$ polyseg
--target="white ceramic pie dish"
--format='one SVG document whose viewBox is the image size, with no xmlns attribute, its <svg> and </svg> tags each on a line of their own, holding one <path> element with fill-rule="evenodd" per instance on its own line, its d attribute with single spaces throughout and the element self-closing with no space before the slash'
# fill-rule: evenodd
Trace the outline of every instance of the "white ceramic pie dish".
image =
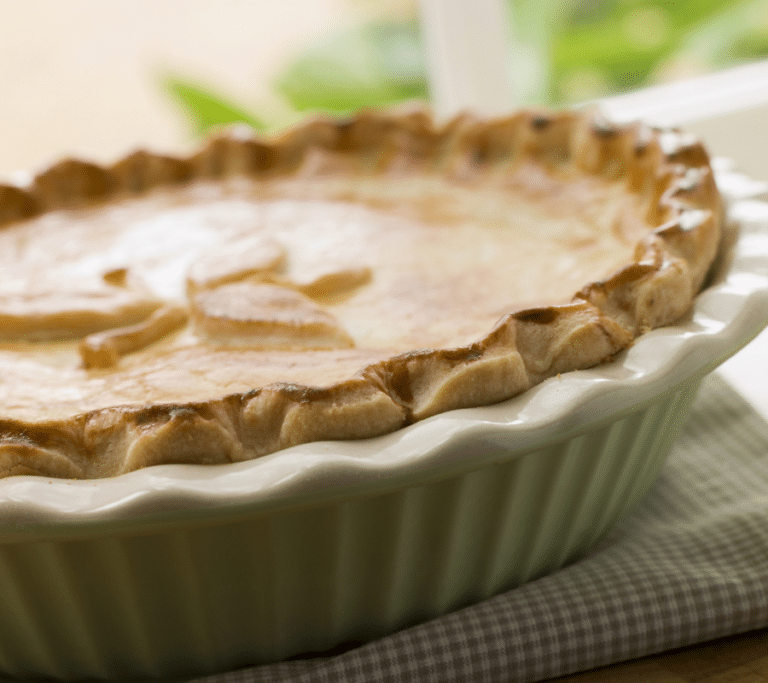
<svg viewBox="0 0 768 683">
<path fill-rule="evenodd" d="M 243 463 L 210 467 L 171 465 L 148 468 L 111 479 L 76 481 L 20 476 L 0 480 L 0 673 L 11 676 L 72 679 L 180 676 L 223 670 L 372 638 L 478 600 L 555 569 L 586 551 L 649 489 L 671 447 L 702 377 L 755 336 L 768 323 L 768 205 L 750 197 L 760 189 L 721 165 L 720 184 L 741 233 L 730 262 L 698 298 L 691 316 L 677 325 L 648 332 L 611 364 L 550 379 L 512 400 L 492 406 L 443 413 L 386 436 L 362 441 L 311 443 Z"/>
</svg>

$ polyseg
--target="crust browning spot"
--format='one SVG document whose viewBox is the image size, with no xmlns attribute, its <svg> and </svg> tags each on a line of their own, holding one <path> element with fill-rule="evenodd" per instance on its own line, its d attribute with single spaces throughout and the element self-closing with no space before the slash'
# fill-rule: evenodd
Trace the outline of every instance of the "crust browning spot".
<svg viewBox="0 0 768 683">
<path fill-rule="evenodd" d="M 38 209 L 36 201 L 30 194 L 19 188 L 12 186 L 0 185 L 0 225 L 31 217 L 37 213 Z"/>
<path fill-rule="evenodd" d="M 530 384 L 521 356 L 514 347 L 501 346 L 483 351 L 478 345 L 454 349 L 427 351 L 405 354 L 366 368 L 365 374 L 372 377 L 399 403 L 409 409 L 410 421 L 417 421 L 436 414 L 450 410 L 494 403 L 507 399 L 527 389 Z"/>
<path fill-rule="evenodd" d="M 257 137 L 246 127 L 236 125 L 211 139 L 205 147 L 191 158 L 192 175 L 197 177 L 218 178 L 239 175 L 258 176 L 268 174 L 274 169 L 279 153 L 274 145 Z"/>
<path fill-rule="evenodd" d="M 0 477 L 19 475 L 33 475 L 60 478 L 79 479 L 84 477 L 84 470 L 57 450 L 47 449 L 25 444 L 16 444 L 0 443 Z"/>
<path fill-rule="evenodd" d="M 514 319 L 524 323 L 527 322 L 539 324 L 549 324 L 555 321 L 560 316 L 560 310 L 556 307 L 547 307 L 541 308 L 528 309 L 512 314 Z"/>
<path fill-rule="evenodd" d="M 80 461 L 82 454 L 79 444 L 77 426 L 69 425 L 61 427 L 53 423 L 34 425 L 28 428 L 18 423 L 9 422 L 0 424 L 0 477 L 16 475 L 35 475 L 65 478 L 84 478 L 86 474 Z"/>
<path fill-rule="evenodd" d="M 167 464 L 221 464 L 242 459 L 242 447 L 226 418 L 223 414 L 215 414 L 207 418 L 202 416 L 190 406 L 185 409 L 168 411 L 167 420 L 146 424 L 139 428 L 135 425 L 128 423 L 127 446 L 124 460 L 119 474 L 154 465 Z"/>
<path fill-rule="evenodd" d="M 579 302 L 558 307 L 558 317 L 549 322 L 543 324 L 534 319 L 524 320 L 516 319 L 517 347 L 534 384 L 560 372 L 591 367 L 604 361 L 631 343 L 633 337 L 627 330 L 601 315 L 599 310 L 587 302 Z"/>
<path fill-rule="evenodd" d="M 259 455 L 300 444 L 325 440 L 341 440 L 371 438 L 396 430 L 405 423 L 405 410 L 369 379 L 361 376 L 327 387 L 298 387 L 287 384 L 277 384 L 262 388 L 248 399 L 242 410 L 243 439 L 252 455 Z M 311 400 L 307 400 L 307 391 L 312 396 Z"/>
<path fill-rule="evenodd" d="M 321 440 L 370 438 L 396 430 L 405 423 L 405 411 L 383 391 L 365 379 L 354 378 L 345 382 L 326 389 L 322 398 L 291 404 L 286 410 L 280 433 L 280 442 L 284 447 Z"/>
<path fill-rule="evenodd" d="M 183 183 L 192 177 L 192 167 L 189 161 L 177 158 L 139 150 L 116 163 L 111 169 L 120 190 L 132 193 L 141 193 L 158 186 Z"/>
<path fill-rule="evenodd" d="M 112 193 L 116 186 L 115 178 L 107 169 L 88 162 L 71 159 L 59 163 L 36 177 L 33 193 L 41 204 L 47 209 L 56 209 L 77 206 L 86 202 L 104 199 Z"/>
</svg>

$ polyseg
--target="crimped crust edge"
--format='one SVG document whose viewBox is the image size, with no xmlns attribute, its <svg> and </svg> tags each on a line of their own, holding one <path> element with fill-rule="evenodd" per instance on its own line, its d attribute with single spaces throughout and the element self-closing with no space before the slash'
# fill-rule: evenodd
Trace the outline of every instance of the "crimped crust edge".
<svg viewBox="0 0 768 683">
<path fill-rule="evenodd" d="M 505 168 L 526 160 L 548 165 L 572 164 L 585 173 L 624 178 L 629 189 L 643 196 L 650 223 L 658 226 L 636 246 L 634 261 L 603 281 L 586 284 L 568 304 L 508 313 L 484 338 L 460 348 L 414 350 L 362 368 L 355 376 L 326 388 L 279 383 L 205 402 L 174 405 L 115 406 L 61 420 L 32 423 L 0 419 L 0 476 L 27 474 L 68 478 L 102 478 L 157 464 L 178 463 L 222 464 L 257 457 L 302 443 L 374 437 L 447 410 L 485 405 L 508 399 L 554 375 L 605 363 L 645 331 L 673 323 L 687 312 L 705 279 L 720 242 L 721 208 L 708 157 L 701 144 L 678 131 L 664 131 L 637 124 L 614 126 L 592 112 L 526 110 L 502 119 L 481 121 L 464 115 L 439 128 L 423 110 L 365 111 L 346 121 L 314 119 L 268 141 L 236 128 L 210 138 L 199 151 L 183 159 L 139 151 L 109 166 L 68 159 L 37 175 L 30 187 L 0 186 L 0 226 L 52 210 L 74 207 L 197 180 L 243 174 L 255 177 L 294 174 L 310 151 L 319 147 L 346 155 L 364 172 L 397 173 L 403 163 L 459 175 L 485 167 Z"/>
</svg>

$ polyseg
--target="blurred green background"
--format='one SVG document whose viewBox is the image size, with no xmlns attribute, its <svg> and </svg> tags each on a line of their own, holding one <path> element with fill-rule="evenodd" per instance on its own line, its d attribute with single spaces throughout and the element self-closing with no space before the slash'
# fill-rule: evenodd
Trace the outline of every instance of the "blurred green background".
<svg viewBox="0 0 768 683">
<path fill-rule="evenodd" d="M 606 95 L 683 78 L 768 56 L 768 0 L 671 0 L 664 2 L 630 0 L 510 0 L 510 72 L 518 104 L 562 105 L 591 100 Z M 163 86 L 188 117 L 197 135 L 216 125 L 243 121 L 258 129 L 276 129 L 290 123 L 305 111 L 319 111 L 342 114 L 364 106 L 384 105 L 428 96 L 425 61 L 415 5 L 395 18 L 385 16 L 325 38 L 322 42 L 305 48 L 276 75 L 272 89 L 282 105 L 278 108 L 235 102 L 213 85 L 199 83 L 193 74 L 168 75 Z"/>
</svg>

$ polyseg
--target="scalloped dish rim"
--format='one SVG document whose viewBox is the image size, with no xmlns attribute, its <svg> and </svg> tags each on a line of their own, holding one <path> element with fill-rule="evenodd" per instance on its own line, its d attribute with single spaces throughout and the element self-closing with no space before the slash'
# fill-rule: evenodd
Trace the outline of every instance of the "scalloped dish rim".
<svg viewBox="0 0 768 683">
<path fill-rule="evenodd" d="M 721 169 L 730 219 L 738 221 L 740 233 L 726 277 L 698 295 L 691 315 L 683 322 L 646 333 L 612 362 L 587 370 L 578 370 L 549 379 L 521 395 L 498 404 L 441 413 L 384 436 L 356 441 L 306 443 L 241 463 L 205 466 L 173 464 L 150 467 L 111 478 L 92 480 L 66 480 L 24 475 L 0 480 L 0 502 L 4 534 L 27 533 L 36 528 L 70 528 L 78 523 L 91 525 L 195 515 L 232 514 L 236 508 L 260 509 L 300 506 L 354 492 L 370 493 L 391 487 L 404 486 L 451 471 L 476 469 L 487 463 L 506 460 L 571 437 L 596 424 L 608 422 L 688 380 L 706 374 L 755 337 L 768 322 L 768 203 L 753 199 L 762 194 L 747 177 Z M 475 449 L 470 462 L 466 456 L 466 447 Z"/>
</svg>

